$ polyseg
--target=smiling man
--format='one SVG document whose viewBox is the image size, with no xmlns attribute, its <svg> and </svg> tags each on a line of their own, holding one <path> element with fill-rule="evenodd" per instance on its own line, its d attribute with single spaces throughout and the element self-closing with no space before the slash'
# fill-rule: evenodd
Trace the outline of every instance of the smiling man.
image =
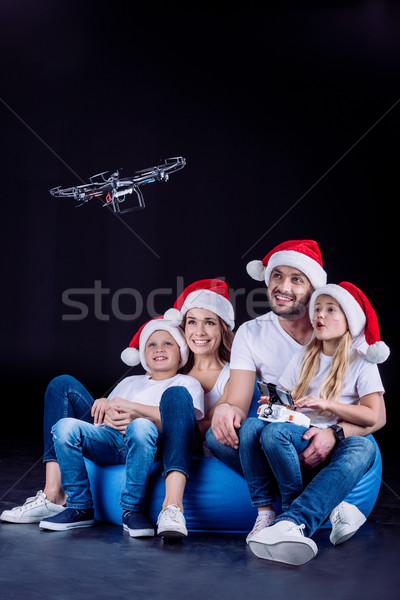
<svg viewBox="0 0 400 600">
<path fill-rule="evenodd" d="M 309 301 L 314 290 L 325 285 L 326 277 L 318 244 L 312 240 L 293 240 L 282 243 L 269 252 L 262 261 L 253 261 L 247 265 L 247 271 L 256 280 L 265 281 L 271 310 L 266 314 L 244 323 L 237 331 L 232 348 L 230 366 L 230 384 L 227 401 L 216 407 L 207 437 L 208 446 L 215 455 L 238 472 L 243 472 L 238 452 L 240 439 L 242 461 L 251 460 L 251 443 L 260 444 L 256 429 L 252 438 L 248 434 L 244 444 L 241 425 L 247 419 L 254 391 L 255 377 L 268 383 L 278 384 L 279 379 L 293 355 L 311 340 L 314 331 L 308 313 Z M 312 427 L 302 437 L 311 441 L 299 458 L 303 467 L 310 469 L 317 467 L 320 472 L 313 480 L 313 487 L 308 486 L 296 501 L 297 519 L 301 526 L 273 541 L 276 548 L 285 543 L 289 549 L 284 558 L 275 556 L 269 559 L 298 565 L 316 555 L 316 545 L 304 537 L 303 529 L 308 515 L 318 507 L 318 514 L 324 518 L 331 516 L 333 527 L 330 539 L 336 545 L 348 539 L 355 533 L 365 519 L 357 508 L 339 500 L 341 511 L 331 491 L 337 487 L 337 478 L 348 463 L 363 465 L 370 462 L 369 440 L 362 437 L 381 428 L 385 422 L 385 404 L 381 396 L 380 415 L 375 427 L 361 427 L 341 420 L 337 425 L 323 429 Z M 275 514 L 272 508 L 272 498 L 258 507 L 259 515 L 247 541 L 274 522 Z M 290 545 L 302 548 L 293 560 Z M 256 555 L 265 558 L 272 556 L 270 547 L 265 552 Z M 257 480 L 258 485 L 263 486 L 264 475 Z"/>
</svg>

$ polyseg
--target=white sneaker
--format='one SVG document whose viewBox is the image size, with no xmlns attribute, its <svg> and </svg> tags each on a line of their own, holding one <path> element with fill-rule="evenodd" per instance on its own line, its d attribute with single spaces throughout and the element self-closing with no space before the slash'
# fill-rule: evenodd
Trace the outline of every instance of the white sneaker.
<svg viewBox="0 0 400 600">
<path fill-rule="evenodd" d="M 337 545 L 343 543 L 353 536 L 366 520 L 366 518 L 360 510 L 356 506 L 346 502 L 342 502 L 330 513 L 330 520 L 332 524 L 332 530 L 330 536 L 330 540 L 333 545 Z"/>
<path fill-rule="evenodd" d="M 267 527 L 273 522 L 276 517 L 275 511 L 269 510 L 267 511 L 263 511 L 259 512 L 256 520 L 254 524 L 253 528 L 246 538 L 246 542 L 248 545 L 249 540 L 257 533 L 266 527 Z"/>
<path fill-rule="evenodd" d="M 185 519 L 179 507 L 175 505 L 169 505 L 161 511 L 157 520 L 157 535 L 168 538 L 180 538 L 188 535 Z"/>
<path fill-rule="evenodd" d="M 257 556 L 264 559 L 294 565 L 300 565 L 304 564 L 316 556 L 318 549 L 314 541 L 305 537 L 303 531 L 305 525 L 297 525 L 291 521 L 285 520 L 281 520 L 275 524 L 263 529 L 252 537 L 249 541 L 249 549 Z"/>
<path fill-rule="evenodd" d="M 36 496 L 28 498 L 23 505 L 9 510 L 4 510 L 0 516 L 1 520 L 14 523 L 39 523 L 43 518 L 51 517 L 65 510 L 65 506 L 58 505 L 48 501 L 44 492 L 40 490 L 37 492 Z"/>
</svg>

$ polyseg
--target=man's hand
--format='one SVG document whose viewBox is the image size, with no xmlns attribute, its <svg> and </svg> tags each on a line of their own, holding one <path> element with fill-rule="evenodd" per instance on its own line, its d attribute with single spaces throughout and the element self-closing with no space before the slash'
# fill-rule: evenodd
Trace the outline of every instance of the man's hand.
<svg viewBox="0 0 400 600">
<path fill-rule="evenodd" d="M 94 423 L 99 425 L 103 424 L 104 418 L 105 413 L 109 404 L 108 398 L 101 398 L 95 400 L 92 406 L 91 411 L 91 415 L 94 419 Z"/>
<path fill-rule="evenodd" d="M 310 443 L 304 452 L 299 455 L 299 459 L 302 467 L 306 469 L 311 469 L 324 462 L 333 449 L 336 443 L 336 439 L 333 430 L 329 428 L 323 429 L 313 427 L 303 435 L 303 439 L 311 439 Z"/>
<path fill-rule="evenodd" d="M 224 402 L 216 407 L 212 418 L 211 427 L 215 437 L 222 444 L 233 448 L 238 449 L 239 445 L 239 439 L 235 430 L 240 428 L 242 420 L 242 417 L 238 408 Z"/>
</svg>

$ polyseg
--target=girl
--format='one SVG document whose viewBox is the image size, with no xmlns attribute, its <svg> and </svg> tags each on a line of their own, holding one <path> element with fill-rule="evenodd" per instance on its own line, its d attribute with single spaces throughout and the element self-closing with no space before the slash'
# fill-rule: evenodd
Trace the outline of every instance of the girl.
<svg viewBox="0 0 400 600">
<path fill-rule="evenodd" d="M 338 285 L 329 284 L 315 291 L 312 296 L 309 310 L 315 336 L 308 346 L 294 356 L 280 379 L 281 386 L 292 391 L 295 407 L 310 418 L 312 426 L 322 428 L 332 427 L 339 442 L 344 437 L 339 424 L 341 420 L 364 426 L 373 426 L 378 420 L 380 397 L 384 390 L 376 363 L 383 362 L 389 356 L 389 348 L 379 340 L 379 329 L 376 315 L 364 293 L 348 281 Z M 282 498 L 282 507 L 284 511 L 288 509 L 295 498 L 302 492 L 303 484 L 298 456 L 310 443 L 302 437 L 308 429 L 287 423 L 273 423 L 266 433 L 266 451 L 269 462 L 279 485 Z"/>
<path fill-rule="evenodd" d="M 292 391 L 296 407 L 310 417 L 312 426 L 323 428 L 332 427 L 338 442 L 345 437 L 339 423 L 343 420 L 363 425 L 373 425 L 378 417 L 379 395 L 384 392 L 376 363 L 385 361 L 389 354 L 388 346 L 379 341 L 379 329 L 376 315 L 365 295 L 354 285 L 344 282 L 338 285 L 329 284 L 317 289 L 311 297 L 309 312 L 315 334 L 313 340 L 293 357 L 279 381 L 281 386 Z M 265 502 L 265 498 L 273 498 L 275 478 L 278 482 L 282 500 L 283 513 L 289 510 L 292 503 L 303 491 L 303 481 L 298 456 L 311 442 L 302 438 L 309 429 L 289 423 L 266 423 L 262 428 L 258 444 L 241 453 L 242 466 L 249 487 L 252 503 L 259 509 L 259 516 L 247 539 L 247 543 L 273 523 L 276 516 L 273 505 Z"/>
</svg>

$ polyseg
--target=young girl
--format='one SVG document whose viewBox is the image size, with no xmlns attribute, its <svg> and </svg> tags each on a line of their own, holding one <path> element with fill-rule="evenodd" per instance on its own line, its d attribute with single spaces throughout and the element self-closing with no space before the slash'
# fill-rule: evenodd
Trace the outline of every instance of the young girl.
<svg viewBox="0 0 400 600">
<path fill-rule="evenodd" d="M 339 442 L 343 437 L 343 431 L 338 424 L 341 420 L 363 426 L 373 426 L 378 418 L 380 396 L 384 391 L 376 363 L 384 362 L 389 354 L 389 348 L 379 340 L 379 330 L 376 314 L 363 292 L 348 282 L 329 284 L 316 290 L 312 296 L 309 310 L 315 336 L 308 346 L 294 356 L 280 379 L 280 386 L 292 391 L 295 407 L 310 418 L 312 426 L 322 428 L 332 427 Z M 310 442 L 302 438 L 307 429 L 290 423 L 273 423 L 268 427 L 265 451 L 280 488 L 283 511 L 287 510 L 295 498 L 302 492 L 303 484 L 298 456 Z"/>
</svg>

